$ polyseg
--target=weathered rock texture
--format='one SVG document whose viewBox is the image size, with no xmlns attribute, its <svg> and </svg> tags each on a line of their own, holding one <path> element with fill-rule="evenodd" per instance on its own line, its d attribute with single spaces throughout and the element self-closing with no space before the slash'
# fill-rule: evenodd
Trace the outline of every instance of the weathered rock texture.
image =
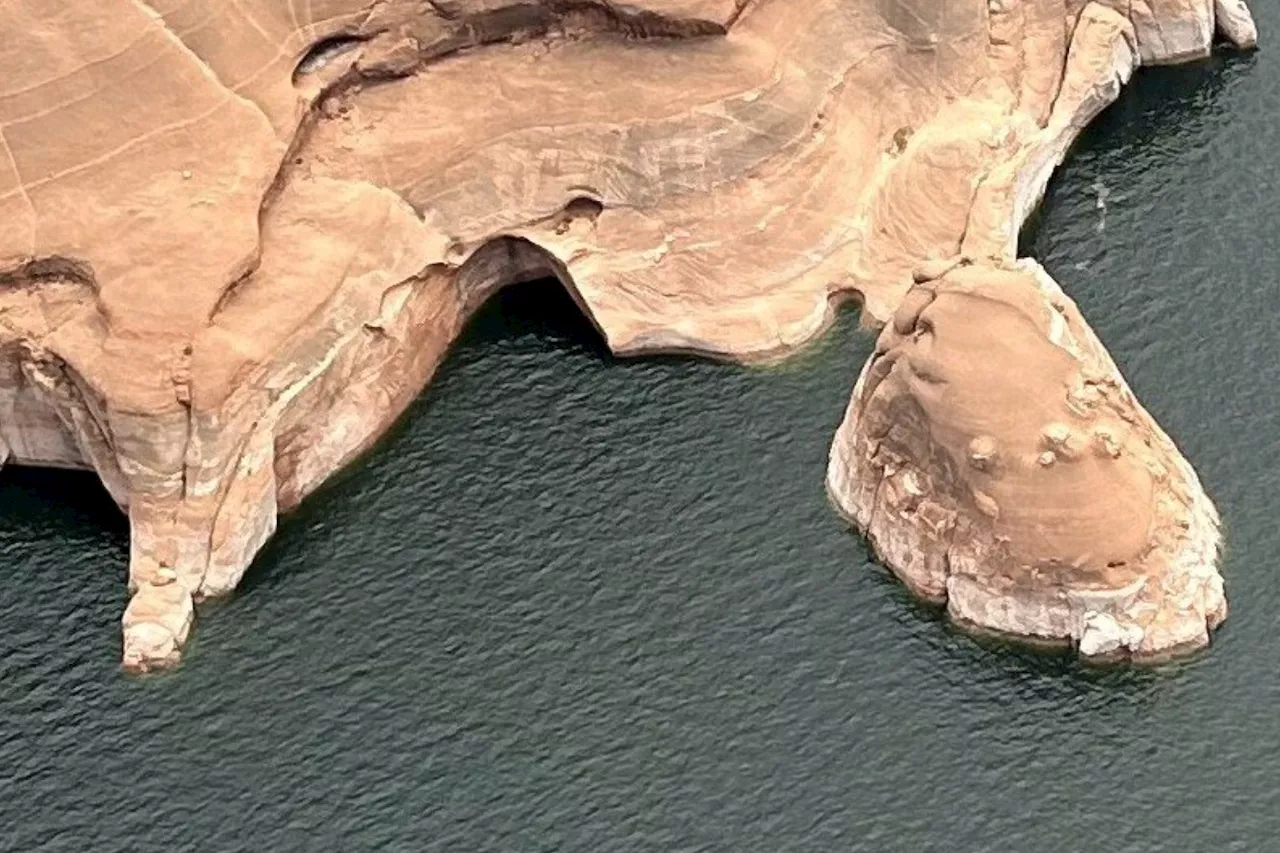
<svg viewBox="0 0 1280 853">
<path fill-rule="evenodd" d="M 686 351 L 739 361 L 780 357 L 822 331 L 840 298 L 859 298 L 871 324 L 896 316 L 836 442 L 830 482 L 839 503 L 870 531 L 889 563 L 925 595 L 948 595 L 956 615 L 984 626 L 1142 652 L 1204 642 L 1204 624 L 1222 617 L 1213 510 L 1180 455 L 1136 404 L 1082 320 L 1041 273 L 1013 272 L 1017 231 L 1078 130 L 1112 98 L 1137 65 L 1205 56 L 1216 28 L 1244 47 L 1256 37 L 1241 0 L 288 0 L 0 0 L 0 387 L 0 461 L 95 469 L 132 521 L 131 601 L 124 618 L 124 663 L 138 670 L 174 663 L 191 627 L 194 600 L 231 591 L 282 513 L 369 446 L 422 389 L 470 312 L 500 285 L 557 275 L 618 353 Z M 1025 459 L 1044 429 L 1068 428 L 1043 471 Z M 991 470 L 965 467 L 968 444 L 991 438 Z M 1062 396 L 1076 369 L 1086 380 L 1082 415 Z M 895 498 L 898 488 L 927 490 L 914 509 Z M 1114 425 L 1117 460 L 1101 436 Z M 884 416 L 903 422 L 880 436 Z"/>
<path fill-rule="evenodd" d="M 905 296 L 861 376 L 832 453 L 828 484 L 841 507 L 866 531 L 874 547 L 916 594 L 946 604 L 950 615 L 963 624 L 1021 637 L 1077 641 L 1082 654 L 1156 656 L 1202 645 L 1227 612 L 1222 581 L 1215 567 L 1219 537 L 1217 515 L 1189 465 L 1137 401 L 1074 305 L 1041 268 L 1028 260 L 1014 269 L 962 264 L 920 283 Z"/>
</svg>

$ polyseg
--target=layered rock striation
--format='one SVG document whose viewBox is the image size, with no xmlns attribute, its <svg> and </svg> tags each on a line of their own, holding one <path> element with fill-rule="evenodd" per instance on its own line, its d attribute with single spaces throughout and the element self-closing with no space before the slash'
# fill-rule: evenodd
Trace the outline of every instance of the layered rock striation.
<svg viewBox="0 0 1280 853">
<path fill-rule="evenodd" d="M 1042 271 L 1016 260 L 1016 234 L 1072 140 L 1140 65 L 1206 56 L 1216 32 L 1247 48 L 1257 37 L 1241 0 L 629 0 L 148 0 L 0 0 L 8 34 L 0 46 L 0 463 L 92 468 L 131 519 L 130 602 L 124 617 L 124 664 L 139 671 L 175 664 L 193 623 L 194 601 L 231 592 L 283 513 L 371 445 L 424 387 L 470 313 L 500 286 L 534 277 L 557 276 L 617 353 L 689 352 L 742 362 L 781 357 L 823 331 L 841 300 L 858 299 L 868 324 L 889 324 L 834 444 L 829 488 L 898 574 L 966 622 L 1011 633 L 1077 642 L 1086 654 L 1156 654 L 1202 643 L 1225 611 L 1216 563 L 1217 520 L 1191 469 L 1136 402 L 1085 323 Z M 1071 408 L 1077 378 L 1087 400 Z"/>
</svg>

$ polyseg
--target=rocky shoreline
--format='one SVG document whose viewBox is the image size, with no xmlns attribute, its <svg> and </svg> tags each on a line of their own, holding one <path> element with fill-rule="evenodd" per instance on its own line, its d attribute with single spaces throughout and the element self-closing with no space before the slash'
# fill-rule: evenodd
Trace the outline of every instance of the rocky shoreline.
<svg viewBox="0 0 1280 853">
<path fill-rule="evenodd" d="M 1035 262 L 1023 261 L 1010 270 L 962 264 L 934 279 L 923 276 L 886 329 L 859 380 L 832 449 L 827 486 L 840 511 L 866 533 L 875 552 L 916 595 L 941 605 L 960 626 L 1033 641 L 1071 643 L 1085 658 L 1157 660 L 1205 645 L 1228 611 L 1218 570 L 1219 517 L 1187 461 L 1141 406 L 1072 303 Z M 1005 353 L 990 340 L 1018 341 L 1007 353 L 1021 359 L 1020 370 L 991 373 L 986 363 Z"/>
<path fill-rule="evenodd" d="M 782 357 L 822 332 L 839 300 L 859 299 L 867 324 L 888 324 L 834 444 L 828 489 L 908 586 L 947 605 L 957 620 L 1009 633 L 1077 642 L 1085 655 L 1148 657 L 1207 642 L 1207 630 L 1224 617 L 1216 515 L 1190 467 L 1137 402 L 1072 304 L 1038 267 L 1016 259 L 1017 233 L 1076 134 L 1112 100 L 1137 66 L 1206 56 L 1216 32 L 1247 49 L 1257 37 L 1241 0 L 1162 0 L 1145 4 L 1035 0 L 813 0 L 635 0 L 631 2 L 464 0 L 318 0 L 303 10 L 281 0 L 245 0 L 225 8 L 115 1 L 21 12 L 11 43 L 0 47 L 0 129 L 0 431 L 0 463 L 92 468 L 131 519 L 130 601 L 123 620 L 125 667 L 142 672 L 177 664 L 201 599 L 230 593 L 286 511 L 375 442 L 422 390 L 471 313 L 500 286 L 537 277 L 558 277 L 618 355 L 685 351 L 738 362 Z M 982 393 L 1012 382 L 1010 366 L 1037 357 L 1042 368 L 1019 393 L 1039 414 L 985 424 Z M 1125 511 L 1100 513 L 1093 491 L 1121 484 Z M 1073 371 L 1084 377 L 1082 411 L 1065 413 Z M 958 389 L 960 403 L 938 403 L 931 371 Z M 919 351 L 936 337 L 950 355 L 935 365 Z M 1094 405 L 1124 425 L 1113 432 L 1091 420 Z M 926 527 L 931 505 L 949 512 L 941 526 Z M 961 304 L 966 322 L 937 322 Z"/>
</svg>

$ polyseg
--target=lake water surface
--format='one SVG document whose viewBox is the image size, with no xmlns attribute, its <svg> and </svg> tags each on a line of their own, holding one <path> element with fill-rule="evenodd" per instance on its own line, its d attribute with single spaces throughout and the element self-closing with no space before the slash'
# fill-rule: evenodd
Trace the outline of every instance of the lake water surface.
<svg viewBox="0 0 1280 853">
<path fill-rule="evenodd" d="M 1280 851 L 1280 522 L 1280 355 L 1277 351 L 1280 51 L 1267 51 L 1144 73 L 1078 146 L 1024 240 L 1082 307 L 1146 404 L 1193 461 L 1226 520 L 1229 619 L 1206 654 L 1155 669 L 1090 670 L 1065 657 L 975 642 L 908 598 L 827 505 L 822 483 L 828 446 L 871 342 L 850 313 L 814 347 L 776 367 L 749 370 L 684 359 L 614 361 L 556 288 L 518 287 L 487 306 L 402 426 L 367 460 L 287 519 L 233 600 L 204 610 L 185 664 L 174 674 L 138 681 L 117 671 L 127 545 L 125 523 L 89 476 L 13 470 L 0 473 L 0 851 L 657 851 L 870 851 Z M 1280 4 L 1258 1 L 1261 28 L 1280 34 Z"/>
</svg>

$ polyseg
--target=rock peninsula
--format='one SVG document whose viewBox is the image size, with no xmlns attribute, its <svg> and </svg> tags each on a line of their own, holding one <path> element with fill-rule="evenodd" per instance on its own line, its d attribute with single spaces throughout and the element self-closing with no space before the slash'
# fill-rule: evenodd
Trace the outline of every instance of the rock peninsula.
<svg viewBox="0 0 1280 853">
<path fill-rule="evenodd" d="M 618 355 L 679 352 L 743 362 L 779 359 L 824 331 L 841 302 L 856 301 L 868 326 L 885 326 L 833 444 L 827 488 L 895 574 L 968 626 L 1077 645 L 1083 655 L 1155 657 L 1202 645 L 1225 614 L 1216 514 L 1190 466 L 1138 402 L 1073 304 L 1039 266 L 1017 256 L 1017 234 L 1073 140 L 1141 65 L 1203 58 L 1218 36 L 1249 49 L 1257 35 L 1243 0 L 93 0 L 0 0 L 0 383 L 0 463 L 92 469 L 130 519 L 129 602 L 123 617 L 123 664 L 141 672 L 177 663 L 200 600 L 230 593 L 283 514 L 372 445 L 423 389 L 471 313 L 501 286 L 555 276 Z"/>
</svg>

